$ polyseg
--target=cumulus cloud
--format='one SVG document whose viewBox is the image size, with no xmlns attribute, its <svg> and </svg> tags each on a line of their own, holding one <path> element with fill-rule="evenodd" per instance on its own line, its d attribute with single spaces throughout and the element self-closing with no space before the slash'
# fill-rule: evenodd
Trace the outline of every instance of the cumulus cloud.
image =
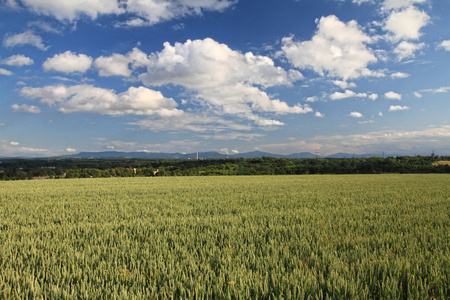
<svg viewBox="0 0 450 300">
<path fill-rule="evenodd" d="M 402 95 L 394 92 L 392 91 L 388 91 L 390 92 L 385 93 L 385 97 L 388 99 L 395 100 L 400 100 L 402 99 Z"/>
<path fill-rule="evenodd" d="M 372 94 L 368 96 L 369 99 L 373 101 L 377 100 L 378 98 L 378 94 Z"/>
<path fill-rule="evenodd" d="M 351 117 L 356 118 L 360 118 L 364 117 L 362 113 L 354 111 L 355 112 L 352 112 L 348 115 Z"/>
<path fill-rule="evenodd" d="M 20 67 L 23 66 L 30 65 L 34 64 L 34 61 L 30 58 L 20 54 L 18 55 L 14 55 L 2 60 L 2 63 L 11 66 L 16 66 Z"/>
<path fill-rule="evenodd" d="M 307 102 L 315 102 L 319 100 L 320 99 L 316 96 L 310 96 L 312 97 L 308 97 L 304 100 Z"/>
<path fill-rule="evenodd" d="M 321 113 L 317 111 L 315 114 L 315 117 L 324 118 L 324 114 Z"/>
<path fill-rule="evenodd" d="M 405 110 L 409 110 L 409 107 L 407 106 L 393 105 L 395 106 L 390 106 L 388 111 L 390 112 L 399 111 Z"/>
<path fill-rule="evenodd" d="M 8 70 L 1 68 L 0 69 L 0 75 L 10 76 L 14 74 L 14 73 Z"/>
<path fill-rule="evenodd" d="M 166 0 L 111 0 L 107 1 L 103 0 L 73 0 L 69 1 L 47 0 L 21 0 L 22 4 L 33 12 L 44 15 L 52 16 L 61 21 L 67 20 L 73 22 L 83 17 L 88 17 L 95 20 L 99 15 L 126 15 L 131 18 L 123 23 L 127 26 L 136 26 L 151 25 L 163 21 L 190 15 L 199 15 L 206 11 L 221 11 L 233 5 L 237 1 L 233 0 L 204 0 L 200 1 L 188 0 L 176 0 L 172 1 Z"/>
<path fill-rule="evenodd" d="M 12 108 L 14 112 L 19 112 L 32 113 L 37 114 L 41 112 L 41 110 L 39 107 L 27 105 L 27 104 L 20 105 L 16 104 L 14 104 L 10 107 Z"/>
<path fill-rule="evenodd" d="M 110 56 L 101 56 L 95 60 L 95 66 L 99 71 L 99 75 L 104 77 L 113 76 L 122 76 L 127 77 L 131 75 L 133 71 L 139 68 L 148 66 L 151 64 L 151 60 L 148 55 L 143 52 L 137 48 L 132 48 L 134 49 L 125 55 L 115 53 Z"/>
<path fill-rule="evenodd" d="M 393 11 L 388 17 L 385 22 L 384 29 L 392 33 L 392 38 L 395 40 L 418 40 L 421 35 L 421 29 L 428 24 L 430 18 L 425 12 L 418 10 L 415 6 L 410 6 L 406 8 L 399 11 Z"/>
<path fill-rule="evenodd" d="M 330 95 L 330 99 L 333 100 L 340 100 L 348 98 L 355 98 L 355 97 L 359 98 L 363 98 L 367 97 L 367 94 L 365 93 L 356 93 L 353 91 L 349 90 L 345 90 L 345 92 L 344 93 L 340 92 L 336 92 Z"/>
<path fill-rule="evenodd" d="M 345 89 L 352 88 L 356 87 L 356 84 L 352 82 L 348 82 L 339 80 L 334 80 L 333 83 L 334 84 L 342 89 Z"/>
<path fill-rule="evenodd" d="M 30 30 L 29 30 L 22 33 L 16 34 L 11 35 L 9 34 L 6 35 L 3 41 L 3 46 L 9 48 L 11 48 L 17 46 L 31 45 L 39 49 L 44 51 L 48 49 L 48 47 L 44 45 L 43 39 L 39 36 L 35 34 Z"/>
<path fill-rule="evenodd" d="M 284 124 L 276 120 L 265 118 L 256 113 L 272 113 L 281 114 L 294 113 L 301 114 L 313 111 L 308 105 L 297 104 L 291 107 L 285 102 L 273 98 L 263 90 L 269 87 L 284 85 L 289 85 L 303 77 L 300 72 L 293 70 L 287 71 L 280 67 L 276 67 L 272 59 L 268 57 L 256 55 L 250 52 L 243 54 L 213 40 L 208 38 L 203 40 L 189 40 L 184 43 L 176 43 L 172 45 L 164 42 L 164 49 L 160 52 L 151 54 L 147 73 L 141 74 L 139 78 L 145 84 L 151 86 L 159 86 L 170 84 L 182 86 L 196 95 L 191 100 L 212 107 L 217 114 L 231 114 L 254 121 L 258 126 L 278 126 Z"/>
<path fill-rule="evenodd" d="M 239 151 L 236 149 L 232 149 L 231 151 L 227 148 L 222 148 L 220 151 L 220 153 L 227 154 L 225 155 L 239 154 Z"/>
<path fill-rule="evenodd" d="M 414 92 L 415 97 L 420 99 L 421 98 L 424 96 L 422 94 L 418 92 Z"/>
<path fill-rule="evenodd" d="M 83 54 L 76 54 L 70 51 L 67 51 L 61 54 L 56 54 L 52 57 L 47 59 L 43 64 L 43 69 L 46 71 L 56 71 L 65 73 L 80 72 L 84 72 L 88 70 L 91 66 L 93 58 Z"/>
<path fill-rule="evenodd" d="M 177 104 L 173 99 L 164 97 L 159 91 L 155 91 L 144 87 L 131 87 L 123 93 L 117 94 L 114 91 L 100 88 L 89 85 L 61 86 L 48 86 L 41 88 L 24 87 L 21 91 L 21 95 L 29 98 L 40 99 L 40 102 L 52 106 L 56 106 L 58 110 L 63 113 L 83 112 L 88 113 L 108 115 L 123 115 L 127 114 L 152 116 L 153 114 L 162 117 L 184 114 L 183 112 L 177 109 Z"/>
<path fill-rule="evenodd" d="M 375 73 L 367 68 L 368 64 L 378 61 L 370 48 L 365 45 L 371 43 L 372 39 L 361 30 L 356 21 L 351 21 L 347 23 L 342 22 L 336 16 L 332 15 L 327 17 L 322 17 L 318 22 L 318 29 L 314 37 L 310 41 L 296 42 L 293 37 L 285 37 L 282 41 L 282 53 L 295 67 L 303 69 L 308 68 L 313 70 L 323 76 L 326 73 L 333 77 L 339 77 L 345 80 L 353 78 L 358 78 L 362 76 L 373 76 Z"/>
<path fill-rule="evenodd" d="M 450 51 L 450 40 L 446 40 L 442 42 L 441 42 L 438 47 L 438 48 L 442 48 L 446 50 L 446 51 Z"/>
<path fill-rule="evenodd" d="M 99 75 L 102 76 L 126 76 L 124 77 L 130 76 L 132 72 L 129 68 L 129 64 L 131 60 L 125 56 L 120 54 L 114 54 L 108 57 L 101 56 L 95 60 L 95 65 L 99 70 Z"/>
<path fill-rule="evenodd" d="M 411 58 L 415 56 L 415 52 L 423 48 L 425 45 L 424 43 L 420 43 L 418 44 L 405 41 L 402 41 L 402 42 L 398 44 L 394 50 L 394 52 L 397 56 L 399 61 L 400 61 L 406 58 Z"/>
</svg>

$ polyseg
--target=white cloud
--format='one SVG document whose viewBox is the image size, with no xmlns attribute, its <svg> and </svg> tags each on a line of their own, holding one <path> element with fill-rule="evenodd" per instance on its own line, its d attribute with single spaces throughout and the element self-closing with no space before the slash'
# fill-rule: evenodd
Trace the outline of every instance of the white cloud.
<svg viewBox="0 0 450 300">
<path fill-rule="evenodd" d="M 428 0 L 384 0 L 383 4 L 383 8 L 387 10 L 398 10 L 403 8 L 407 8 L 413 6 L 413 4 L 418 3 L 424 3 Z"/>
<path fill-rule="evenodd" d="M 363 3 L 371 3 L 374 1 L 372 0 L 354 0 L 351 2 L 361 5 Z"/>
<path fill-rule="evenodd" d="M 178 30 L 176 31 L 180 30 L 184 30 L 185 28 L 185 24 L 183 23 L 179 23 L 172 26 L 173 31 L 174 30 Z"/>
<path fill-rule="evenodd" d="M 48 47 L 44 45 L 43 39 L 39 36 L 34 34 L 32 31 L 29 30 L 22 33 L 11 35 L 7 34 L 4 39 L 3 42 L 3 46 L 9 48 L 17 46 L 31 45 L 39 49 L 44 51 L 48 49 Z"/>
<path fill-rule="evenodd" d="M 52 16 L 61 21 L 67 20 L 71 22 L 74 22 L 84 16 L 95 20 L 100 15 L 128 15 L 130 20 L 123 23 L 128 26 L 139 26 L 156 24 L 163 21 L 190 15 L 200 15 L 205 11 L 221 11 L 233 5 L 237 1 L 233 0 L 204 0 L 200 1 L 192 0 L 176 0 L 172 1 L 164 0 L 107 0 L 109 1 L 101 0 L 73 0 L 69 1 L 47 0 L 22 0 L 23 5 L 35 13 Z"/>
<path fill-rule="evenodd" d="M 50 150 L 46 149 L 41 149 L 26 147 L 17 147 L 21 144 L 20 143 L 13 141 L 0 140 L 0 151 L 2 155 L 9 156 L 33 155 L 47 156 L 51 156 Z"/>
<path fill-rule="evenodd" d="M 101 56 L 95 60 L 95 66 L 99 71 L 99 75 L 104 77 L 111 76 L 120 76 L 129 77 L 137 68 L 147 67 L 153 63 L 149 56 L 137 48 L 132 48 L 134 49 L 125 55 L 115 53 L 110 56 Z"/>
<path fill-rule="evenodd" d="M 231 151 L 227 148 L 222 148 L 219 152 L 226 155 L 239 154 L 239 151 L 236 149 L 232 149 Z"/>
<path fill-rule="evenodd" d="M 319 100 L 320 99 L 316 96 L 310 96 L 312 97 L 307 97 L 305 101 L 308 102 L 315 102 Z"/>
<path fill-rule="evenodd" d="M 418 92 L 414 92 L 415 97 L 420 99 L 421 98 L 424 96 L 422 94 Z"/>
<path fill-rule="evenodd" d="M 388 111 L 390 112 L 399 111 L 405 110 L 409 110 L 409 107 L 407 106 L 393 105 L 395 106 L 390 106 Z"/>
<path fill-rule="evenodd" d="M 370 49 L 366 47 L 366 43 L 371 43 L 372 39 L 361 30 L 356 21 L 351 21 L 345 24 L 332 14 L 331 16 L 321 18 L 318 23 L 318 29 L 314 37 L 309 41 L 298 42 L 294 41 L 293 37 L 285 37 L 282 41 L 282 54 L 287 57 L 292 64 L 297 67 L 302 69 L 309 68 L 323 76 L 326 72 L 330 76 L 343 78 L 345 80 L 353 78 L 358 78 L 362 76 L 372 76 L 373 72 L 366 67 L 378 60 Z"/>
<path fill-rule="evenodd" d="M 27 105 L 25 104 L 22 105 L 14 104 L 10 107 L 12 108 L 14 112 L 19 112 L 32 113 L 37 114 L 41 112 L 41 110 L 39 107 Z"/>
<path fill-rule="evenodd" d="M 19 6 L 15 0 L 6 0 L 5 2 L 6 6 L 11 8 L 15 9 L 19 8 Z"/>
<path fill-rule="evenodd" d="M 442 87 L 435 89 L 425 89 L 420 91 L 420 92 L 424 92 L 439 93 L 446 93 L 450 90 L 450 86 L 445 86 L 447 87 Z"/>
<path fill-rule="evenodd" d="M 91 66 L 93 58 L 83 54 L 77 54 L 67 51 L 61 54 L 56 54 L 52 57 L 47 59 L 43 64 L 43 69 L 46 71 L 56 71 L 65 73 L 80 72 L 84 72 L 88 70 Z"/>
<path fill-rule="evenodd" d="M 361 125 L 366 124 L 372 124 L 376 122 L 373 120 L 368 120 L 366 121 L 359 121 L 358 124 L 363 124 Z"/>
<path fill-rule="evenodd" d="M 48 86 L 41 88 L 36 88 L 24 87 L 21 91 L 21 95 L 29 98 L 39 98 L 40 102 L 52 106 L 56 106 L 59 111 L 65 113 L 81 112 L 108 115 L 122 115 L 126 114 L 139 115 L 155 115 L 164 117 L 183 114 L 183 112 L 177 109 L 177 104 L 172 98 L 166 98 L 159 92 L 143 87 L 131 87 L 125 92 L 118 94 L 111 90 L 99 88 L 89 85 L 61 86 Z"/>
<path fill-rule="evenodd" d="M 410 58 L 415 56 L 415 52 L 423 48 L 426 44 L 422 43 L 417 44 L 405 41 L 402 41 L 402 42 L 398 44 L 394 50 L 394 52 L 397 56 L 399 61 L 402 60 L 406 58 Z"/>
<path fill-rule="evenodd" d="M 447 93 L 450 89 L 450 87 L 441 87 L 433 91 L 433 93 Z"/>
<path fill-rule="evenodd" d="M 396 72 L 392 74 L 391 73 L 391 78 L 396 79 L 401 79 L 409 77 L 410 75 L 406 73 L 400 72 Z"/>
<path fill-rule="evenodd" d="M 437 126 L 415 131 L 406 131 L 388 130 L 349 135 L 342 135 L 320 136 L 315 137 L 307 141 L 308 144 L 316 143 L 321 153 L 326 155 L 340 152 L 349 153 L 377 153 L 381 154 L 385 150 L 389 155 L 396 154 L 425 153 L 430 153 L 432 146 L 435 150 L 440 149 L 444 152 L 450 145 L 450 125 L 445 125 L 441 126 Z M 443 142 L 436 142 L 437 139 Z"/>
<path fill-rule="evenodd" d="M 114 54 L 108 57 L 101 56 L 95 60 L 95 65 L 99 70 L 99 76 L 122 76 L 129 77 L 133 71 L 129 69 L 129 65 L 131 62 L 131 60 L 125 56 L 120 54 Z"/>
<path fill-rule="evenodd" d="M 238 1 L 232 0 L 204 0 L 200 1 L 192 0 L 185 0 L 165 1 L 149 0 L 145 1 L 137 0 L 127 0 L 127 12 L 135 14 L 147 21 L 145 22 L 151 25 L 163 21 L 190 15 L 199 15 L 206 11 L 222 11 Z"/>
<path fill-rule="evenodd" d="M 324 114 L 321 113 L 317 111 L 316 110 L 315 117 L 324 118 Z"/>
<path fill-rule="evenodd" d="M 385 22 L 384 29 L 392 33 L 394 40 L 418 40 L 421 35 L 420 31 L 422 27 L 426 26 L 428 23 L 430 18 L 425 12 L 418 10 L 415 6 L 411 6 L 399 11 L 393 11 L 388 17 Z"/>
<path fill-rule="evenodd" d="M 52 16 L 61 21 L 66 20 L 73 21 L 83 16 L 87 16 L 93 19 L 97 18 L 98 15 L 103 14 L 117 14 L 121 12 L 119 8 L 117 0 L 111 0 L 107 1 L 101 0 L 72 0 L 68 1 L 46 0 L 21 0 L 24 5 L 35 13 Z"/>
<path fill-rule="evenodd" d="M 14 74 L 14 73 L 8 70 L 1 68 L 0 69 L 0 75 L 10 76 Z"/>
<path fill-rule="evenodd" d="M 18 55 L 14 55 L 2 60 L 2 63 L 11 66 L 17 66 L 22 67 L 20 66 L 30 65 L 34 64 L 34 61 L 30 58 L 20 54 Z"/>
<path fill-rule="evenodd" d="M 372 94 L 368 96 L 369 99 L 373 101 L 377 100 L 378 98 L 378 94 Z"/>
<path fill-rule="evenodd" d="M 351 117 L 356 118 L 360 118 L 364 117 L 362 113 L 354 111 L 355 112 L 352 112 L 348 115 Z"/>
<path fill-rule="evenodd" d="M 339 100 L 349 98 L 363 98 L 367 97 L 367 94 L 365 93 L 356 93 L 350 90 L 345 90 L 345 92 L 344 93 L 340 92 L 336 92 L 330 95 L 330 99 L 333 100 Z"/>
<path fill-rule="evenodd" d="M 334 84 L 342 89 L 355 88 L 356 86 L 356 84 L 352 82 L 343 81 L 339 80 L 334 80 L 333 83 Z"/>
<path fill-rule="evenodd" d="M 73 147 L 68 147 L 67 149 L 66 147 L 66 152 L 72 153 L 76 152 L 76 149 L 72 148 Z"/>
<path fill-rule="evenodd" d="M 135 69 L 141 67 L 145 67 L 150 66 L 152 62 L 148 55 L 139 49 L 135 47 L 128 54 L 127 52 L 127 57 L 131 62 L 131 66 Z"/>
<path fill-rule="evenodd" d="M 281 114 L 294 113 L 301 114 L 313 111 L 308 105 L 299 105 L 290 106 L 285 102 L 272 98 L 263 89 L 274 86 L 290 85 L 302 76 L 298 71 L 286 71 L 280 67 L 276 67 L 272 59 L 265 56 L 258 56 L 249 52 L 244 54 L 230 49 L 227 45 L 219 43 L 208 38 L 204 40 L 189 40 L 185 43 L 176 43 L 172 45 L 164 42 L 164 49 L 160 52 L 151 54 L 147 73 L 141 74 L 140 78 L 144 84 L 151 86 L 159 86 L 169 84 L 182 86 L 196 95 L 191 100 L 210 107 L 218 114 L 230 114 L 251 120 L 260 126 L 278 126 L 284 123 L 257 115 L 257 113 L 274 113 Z"/>
<path fill-rule="evenodd" d="M 175 115 L 163 118 L 157 119 L 153 117 L 129 123 L 131 125 L 137 126 L 143 129 L 150 130 L 156 132 L 166 131 L 183 132 L 206 133 L 214 133 L 214 137 L 207 136 L 214 139 L 221 139 L 222 135 L 217 135 L 217 133 L 229 130 L 237 130 L 241 131 L 250 130 L 251 126 L 238 124 L 232 121 L 217 117 L 204 114 L 185 113 L 182 115 Z M 236 138 L 236 134 L 231 137 L 227 132 L 227 139 Z M 238 136 L 242 136 L 240 132 Z M 206 138 L 206 136 L 202 136 L 201 137 Z M 249 139 L 249 136 L 245 137 Z"/>
<path fill-rule="evenodd" d="M 450 51 L 450 40 L 446 40 L 442 42 L 441 42 L 438 47 L 438 48 L 442 48 L 446 50 L 446 51 Z"/>
<path fill-rule="evenodd" d="M 220 140 L 226 140 L 224 141 L 234 140 L 249 141 L 247 142 L 254 141 L 258 140 L 266 135 L 262 134 L 254 133 L 246 133 L 238 132 L 230 131 L 232 132 L 216 133 L 215 133 L 211 135 L 200 135 L 198 136 L 205 139 Z"/>
<path fill-rule="evenodd" d="M 402 95 L 394 92 L 392 91 L 388 91 L 390 92 L 385 93 L 385 98 L 393 100 L 400 100 L 402 99 Z"/>
<path fill-rule="evenodd" d="M 294 140 L 296 141 L 286 143 L 268 144 L 259 145 L 255 148 L 260 151 L 264 151 L 272 153 L 280 153 L 282 149 L 285 154 L 289 154 L 303 152 L 309 152 L 314 153 L 321 148 L 321 144 L 314 142 L 306 141 L 302 140 L 300 141 Z"/>
<path fill-rule="evenodd" d="M 26 24 L 30 27 L 34 27 L 42 31 L 47 32 L 53 33 L 60 34 L 62 30 L 57 25 L 48 23 L 43 21 L 32 21 L 34 22 L 29 22 Z"/>
</svg>

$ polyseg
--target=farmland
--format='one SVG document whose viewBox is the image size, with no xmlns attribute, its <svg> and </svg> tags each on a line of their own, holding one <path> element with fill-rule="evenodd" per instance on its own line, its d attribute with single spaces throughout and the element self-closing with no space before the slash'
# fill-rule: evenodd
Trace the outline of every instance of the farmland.
<svg viewBox="0 0 450 300">
<path fill-rule="evenodd" d="M 0 182 L 0 298 L 95 299 L 163 299 L 176 298 L 225 299 L 265 299 L 280 298 L 291 299 L 356 298 L 363 299 L 450 298 L 450 177 L 446 174 L 384 174 L 376 175 L 243 176 L 144 177 Z"/>
</svg>

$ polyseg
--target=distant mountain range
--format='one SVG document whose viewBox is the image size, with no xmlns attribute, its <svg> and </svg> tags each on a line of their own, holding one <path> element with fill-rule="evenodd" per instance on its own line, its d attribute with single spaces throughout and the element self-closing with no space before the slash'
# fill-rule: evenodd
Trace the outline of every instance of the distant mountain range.
<svg viewBox="0 0 450 300">
<path fill-rule="evenodd" d="M 364 157 L 381 156 L 374 154 L 367 154 L 363 155 L 343 153 L 339 153 L 328 156 L 317 156 L 313 153 L 307 152 L 296 153 L 287 155 L 283 155 L 257 151 L 228 155 L 213 151 L 209 152 L 198 152 L 185 154 L 183 153 L 171 153 L 149 152 L 129 152 L 107 151 L 102 152 L 81 152 L 77 154 L 62 156 L 66 158 L 128 158 L 151 159 L 218 159 L 235 158 L 233 159 L 242 158 L 260 158 L 264 157 L 283 158 L 298 158 L 309 159 L 318 157 L 321 158 L 360 158 Z"/>
</svg>

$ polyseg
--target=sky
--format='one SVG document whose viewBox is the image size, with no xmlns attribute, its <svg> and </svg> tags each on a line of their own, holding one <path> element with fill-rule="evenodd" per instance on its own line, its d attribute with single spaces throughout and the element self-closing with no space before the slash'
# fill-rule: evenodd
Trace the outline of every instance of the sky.
<svg viewBox="0 0 450 300">
<path fill-rule="evenodd" d="M 282 154 L 309 152 L 325 156 L 337 153 L 403 155 L 450 155 L 450 0 L 440 0 L 0 0 L 0 156 L 44 157 L 73 154 L 85 151 L 133 151 L 190 153 L 214 150 L 226 154 L 260 151 Z"/>
</svg>

